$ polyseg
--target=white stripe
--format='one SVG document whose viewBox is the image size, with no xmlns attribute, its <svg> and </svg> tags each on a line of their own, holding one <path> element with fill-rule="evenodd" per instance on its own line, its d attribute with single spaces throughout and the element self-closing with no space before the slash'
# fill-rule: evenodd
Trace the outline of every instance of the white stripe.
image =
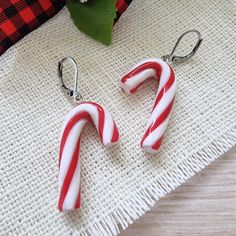
<svg viewBox="0 0 236 236">
<path fill-rule="evenodd" d="M 136 67 L 140 66 L 140 65 L 145 63 L 152 62 L 157 63 L 161 65 L 162 71 L 161 75 L 159 79 L 160 80 L 158 88 L 158 90 L 161 90 L 168 80 L 170 75 L 171 69 L 170 71 L 170 67 L 166 62 L 159 58 L 149 58 L 151 59 L 146 59 L 136 65 Z"/>
<path fill-rule="evenodd" d="M 130 94 L 130 91 L 135 88 L 144 81 L 148 78 L 152 77 L 156 77 L 156 71 L 153 69 L 147 69 L 133 76 L 129 79 L 123 83 L 124 82 L 120 82 L 120 87 L 128 94 Z"/>
<path fill-rule="evenodd" d="M 171 71 L 170 67 L 167 63 L 163 61 L 163 63 L 161 63 L 162 68 L 162 72 L 159 79 L 158 91 L 157 92 L 161 91 L 162 89 L 168 81 L 170 77 L 171 73 Z"/>
<path fill-rule="evenodd" d="M 75 171 L 71 182 L 65 199 L 63 203 L 62 208 L 63 211 L 67 211 L 70 210 L 75 209 L 76 201 L 77 200 L 80 189 L 80 157 L 79 160 L 77 163 Z"/>
<path fill-rule="evenodd" d="M 147 123 L 147 129 L 154 123 L 172 101 L 175 95 L 176 91 L 176 81 L 175 78 L 172 85 L 160 100 L 157 106 L 153 110 L 151 114 Z M 156 63 L 160 65 L 162 69 L 161 74 L 159 80 L 159 84 L 156 96 L 157 97 L 160 92 L 169 80 L 171 75 L 171 69 L 169 65 L 161 59 L 151 58 L 150 59 L 146 59 L 142 61 L 133 67 L 126 75 L 136 69 L 143 64 L 150 62 L 151 63 Z M 135 88 L 141 83 L 145 80 L 150 77 L 157 77 L 156 71 L 153 67 L 152 69 L 147 69 L 142 71 L 136 75 L 127 80 L 126 82 L 122 83 L 120 79 L 120 86 L 124 91 L 125 93 L 130 94 L 130 91 Z M 143 148 L 148 151 L 155 151 L 151 147 L 163 136 L 167 127 L 170 117 L 170 113 L 167 118 L 152 132 L 148 134 L 148 135 L 143 142 Z"/>
<path fill-rule="evenodd" d="M 163 112 L 171 102 L 173 99 L 175 95 L 176 91 L 176 84 L 175 80 L 172 86 L 171 86 L 161 99 L 157 105 L 152 112 L 151 115 L 148 120 L 146 128 L 147 130 L 152 124 Z"/>
<path fill-rule="evenodd" d="M 121 82 L 122 78 L 120 81 L 119 86 L 128 94 L 130 94 L 130 91 L 136 87 L 148 78 L 156 76 L 156 72 L 155 69 L 146 69 L 132 77 L 123 83 Z M 159 85 L 158 90 L 160 91 L 166 83 L 168 81 L 170 74 L 171 71 L 169 65 L 161 59 L 153 58 L 149 59 L 146 59 L 142 61 L 133 67 L 126 75 L 136 69 L 141 65 L 145 63 L 152 62 L 160 64 L 160 65 L 162 68 L 162 73 L 161 73 Z"/>
<path fill-rule="evenodd" d="M 75 123 L 71 129 L 65 142 L 64 148 L 62 152 L 61 160 L 60 164 L 59 181 L 59 192 L 61 193 L 63 186 L 64 181 L 68 172 L 78 140 L 79 139 L 83 128 L 87 121 L 86 119 L 82 119 Z M 62 208 L 63 211 L 71 210 L 75 208 L 76 202 L 80 189 L 80 159 L 76 164 L 76 168 L 69 186 L 69 188 L 63 203 Z M 98 132 L 99 132 L 99 113 L 96 105 L 90 104 L 84 103 L 86 104 L 80 104 L 71 110 L 71 111 L 66 117 L 63 125 L 61 137 L 62 139 L 63 134 L 68 123 L 73 117 L 82 112 L 85 112 L 89 114 Z M 110 113 L 108 110 L 102 107 L 104 111 L 104 127 L 101 139 L 102 139 L 105 146 L 111 143 L 112 138 L 114 130 L 114 122 Z"/>
<path fill-rule="evenodd" d="M 61 158 L 59 176 L 59 191 L 61 191 L 67 173 L 75 150 L 78 140 L 81 134 L 82 130 L 84 126 L 87 122 L 86 120 L 80 120 L 79 122 L 75 124 L 71 130 L 65 143 Z"/>
<path fill-rule="evenodd" d="M 158 141 L 164 134 L 168 124 L 170 117 L 170 113 L 169 116 L 165 119 L 161 125 L 156 128 L 153 132 L 149 133 L 147 137 L 144 139 L 143 144 L 142 146 L 145 147 L 150 147 L 156 143 L 156 141 Z"/>
<path fill-rule="evenodd" d="M 81 112 L 88 112 L 91 117 L 96 128 L 98 129 L 98 115 L 97 106 L 93 105 L 94 104 L 81 103 L 75 107 L 69 112 L 65 118 L 62 129 L 62 131 L 61 138 L 66 126 L 72 117 L 73 117 L 77 114 Z"/>
<path fill-rule="evenodd" d="M 110 113 L 107 109 L 103 107 L 104 113 L 104 127 L 102 135 L 103 143 L 104 146 L 107 146 L 112 143 L 112 139 L 114 131 L 114 122 L 112 117 Z"/>
<path fill-rule="evenodd" d="M 69 134 L 65 143 L 64 148 L 62 154 L 60 166 L 59 181 L 59 189 L 61 189 L 67 172 L 73 155 L 73 152 L 77 143 L 78 138 L 79 138 L 82 131 L 83 127 L 87 121 L 85 120 L 80 120 L 79 122 L 74 125 Z M 99 125 L 98 124 L 98 113 L 97 106 L 96 106 L 92 104 L 79 104 L 78 106 L 74 107 L 71 111 L 66 117 L 64 122 L 62 136 L 66 126 L 70 120 L 72 118 L 77 114 L 82 112 L 86 112 L 89 113 L 97 130 L 98 130 Z M 107 145 L 111 140 L 114 128 L 113 120 L 109 112 L 104 108 L 103 108 L 105 112 L 104 129 L 104 134 L 102 138 L 100 139 L 105 138 L 104 141 L 104 145 Z"/>
</svg>

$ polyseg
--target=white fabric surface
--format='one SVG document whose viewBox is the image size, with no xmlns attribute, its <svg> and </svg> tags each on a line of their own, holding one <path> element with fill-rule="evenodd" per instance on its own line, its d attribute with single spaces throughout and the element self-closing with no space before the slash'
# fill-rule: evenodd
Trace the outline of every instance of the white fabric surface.
<svg viewBox="0 0 236 236">
<path fill-rule="evenodd" d="M 114 235 L 119 232 L 118 224 L 123 228 L 143 214 L 159 199 L 199 171 L 236 143 L 236 76 L 235 72 L 236 64 L 235 50 L 236 44 L 236 34 L 235 19 L 236 5 L 235 1 L 194 0 L 178 1 L 153 0 L 145 1 L 135 0 L 114 27 L 113 42 L 109 47 L 101 45 L 78 31 L 70 19 L 67 9 L 63 9 L 59 14 L 15 45 L 0 58 L 0 188 L 0 235 L 80 235 Z M 58 197 L 58 156 L 60 131 L 64 118 L 71 106 L 60 90 L 57 74 L 57 62 L 67 55 L 71 56 L 79 63 L 80 69 L 79 89 L 85 100 L 97 101 L 107 107 L 113 115 L 120 130 L 121 142 L 119 146 L 104 150 L 93 126 L 87 126 L 84 131 L 81 144 L 82 172 L 81 180 L 82 186 L 82 210 L 67 214 L 61 213 L 56 209 Z M 152 108 L 157 85 L 155 80 L 146 82 L 135 95 L 128 96 L 119 91 L 118 84 L 120 77 L 136 63 L 144 58 L 161 56 L 170 52 L 180 34 L 191 28 L 197 28 L 202 34 L 204 40 L 196 56 L 186 63 L 174 67 L 178 83 L 177 94 L 170 122 L 162 145 L 162 151 L 156 155 L 144 154 L 138 146 Z M 183 44 L 183 48 L 190 49 L 193 44 L 190 36 Z"/>
</svg>

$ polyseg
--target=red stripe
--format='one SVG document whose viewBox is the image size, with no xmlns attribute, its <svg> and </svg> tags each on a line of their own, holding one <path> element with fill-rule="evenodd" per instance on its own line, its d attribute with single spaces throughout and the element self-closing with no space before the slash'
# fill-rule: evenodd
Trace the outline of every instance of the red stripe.
<svg viewBox="0 0 236 236">
<path fill-rule="evenodd" d="M 162 142 L 163 136 L 164 138 L 164 134 L 159 140 L 158 139 L 154 145 L 152 145 L 152 149 L 157 150 L 160 148 Z"/>
<path fill-rule="evenodd" d="M 160 126 L 169 115 L 171 111 L 172 106 L 173 106 L 175 96 L 170 103 L 162 113 L 154 122 L 149 129 L 151 131 L 149 132 L 153 132 L 158 126 Z"/>
<path fill-rule="evenodd" d="M 128 80 L 133 78 L 132 77 L 134 76 L 145 70 L 150 69 L 154 69 L 156 73 L 156 76 L 159 80 L 162 73 L 162 67 L 160 63 L 154 62 L 147 62 L 142 64 L 130 72 L 121 79 L 121 82 L 124 83 Z M 146 131 L 141 141 L 141 146 L 143 146 L 143 143 L 147 136 L 152 132 L 167 118 L 170 113 L 172 106 L 173 106 L 174 98 L 171 102 L 167 107 L 162 113 L 153 123 Z M 175 78 L 173 70 L 169 65 L 170 71 L 170 75 L 167 82 L 163 87 L 160 92 L 159 92 L 155 101 L 154 108 L 153 106 L 152 112 L 158 104 L 162 98 L 175 82 Z M 158 149 L 160 147 L 163 136 L 159 140 L 157 140 L 153 147 Z M 136 86 L 136 87 L 130 90 L 130 93 L 133 93 L 141 86 L 144 81 L 140 83 Z"/>
<path fill-rule="evenodd" d="M 156 62 L 147 62 L 145 63 L 144 63 L 138 66 L 138 67 L 131 71 L 122 78 L 121 81 L 123 83 L 124 83 L 128 80 L 133 78 L 132 77 L 136 75 L 145 70 L 150 69 L 154 69 L 156 73 L 156 76 L 159 77 L 160 77 L 160 76 L 162 72 L 162 68 L 160 64 Z"/>
<path fill-rule="evenodd" d="M 124 1 L 123 5 L 117 8 L 117 11 L 120 13 L 118 14 L 123 14 L 128 7 L 129 5 Z"/>
<path fill-rule="evenodd" d="M 59 210 L 62 211 L 63 205 L 65 199 L 71 182 L 77 165 L 79 158 L 80 142 L 80 138 L 79 138 L 76 145 L 70 165 L 63 183 L 60 194 L 58 205 Z"/>
<path fill-rule="evenodd" d="M 103 144 L 104 144 L 103 139 L 104 122 L 105 118 L 105 113 L 103 107 L 96 103 L 92 102 L 87 102 L 85 103 L 90 104 L 96 106 L 98 113 L 98 132 L 100 136 L 102 143 Z"/>
<path fill-rule="evenodd" d="M 61 140 L 59 155 L 59 168 L 60 166 L 61 159 L 62 155 L 62 152 L 64 148 L 65 143 L 69 134 L 75 123 L 76 123 L 81 119 L 86 119 L 86 120 L 91 122 L 91 118 L 87 112 L 80 112 L 73 117 L 69 121 L 66 126 L 63 132 L 63 134 Z M 89 102 L 81 102 L 80 105 L 83 104 L 89 104 L 96 105 L 95 103 Z"/>
<path fill-rule="evenodd" d="M 112 143 L 115 142 L 119 141 L 119 134 L 118 129 L 114 121 L 114 127 L 112 139 L 111 141 Z"/>
<path fill-rule="evenodd" d="M 160 64 L 156 62 L 147 62 L 142 64 L 130 72 L 121 79 L 121 82 L 124 83 L 128 80 L 131 79 L 132 79 L 132 77 L 144 71 L 145 70 L 150 69 L 154 69 L 156 73 L 158 80 L 162 72 L 162 68 Z M 132 94 L 136 92 L 137 90 L 145 81 L 144 81 L 140 83 L 139 83 L 136 87 L 130 90 L 131 95 Z"/>
<path fill-rule="evenodd" d="M 90 122 L 91 122 L 91 118 L 87 112 L 80 112 L 70 119 L 65 128 L 62 136 L 61 141 L 59 155 L 59 167 L 60 169 L 61 157 L 62 159 L 62 154 L 65 144 L 66 141 L 71 130 L 74 126 L 79 120 L 84 119 Z"/>
<path fill-rule="evenodd" d="M 101 106 L 97 106 L 98 116 L 98 130 L 102 143 L 104 144 L 103 136 L 104 124 L 104 116 L 105 118 L 104 110 Z"/>
<path fill-rule="evenodd" d="M 92 119 L 89 113 L 85 112 L 80 112 L 70 119 L 65 128 L 62 136 L 61 141 L 59 155 L 59 167 L 60 169 L 61 157 L 62 159 L 62 154 L 65 144 L 66 141 L 70 132 L 73 127 L 78 121 L 82 119 L 86 119 L 88 122 L 93 123 Z M 105 116 L 103 107 L 96 103 L 92 102 L 83 102 L 79 104 L 89 104 L 95 106 L 97 109 L 99 114 L 98 119 L 98 131 L 102 142 L 103 144 L 103 136 L 104 122 Z"/>
<path fill-rule="evenodd" d="M 63 205 L 64 202 L 71 182 L 79 159 L 80 141 L 80 136 L 79 138 L 75 148 L 72 159 L 71 161 L 63 183 L 59 199 L 58 206 L 59 210 L 62 211 Z M 59 168 L 60 166 L 61 160 L 64 147 L 69 134 L 70 134 L 71 130 L 77 122 L 83 119 L 84 119 L 92 123 L 93 123 L 93 121 L 89 113 L 87 112 L 79 112 L 73 117 L 69 120 L 63 132 L 60 146 L 59 159 Z M 99 105 L 95 103 L 91 102 L 85 102 L 80 104 L 88 104 L 92 105 L 96 107 L 98 112 L 98 131 L 102 141 L 103 142 L 104 121 L 105 117 L 105 113 L 103 108 Z M 114 123 L 114 130 L 112 139 L 118 140 L 119 138 L 119 134 L 116 126 Z M 80 206 L 80 190 L 79 192 L 76 201 L 75 208 L 79 208 Z"/>
<path fill-rule="evenodd" d="M 143 137 L 141 142 L 141 146 L 143 146 L 143 143 L 147 136 L 151 133 L 159 126 L 163 123 L 170 113 L 172 107 L 174 102 L 174 97 L 171 102 L 161 114 L 151 125 L 146 131 Z"/>
<path fill-rule="evenodd" d="M 81 191 L 79 190 L 78 196 L 76 202 L 75 209 L 76 209 L 80 208 L 81 202 Z M 79 189 L 80 189 L 80 188 L 79 187 Z"/>
<path fill-rule="evenodd" d="M 170 66 L 171 71 L 170 76 L 167 82 L 158 94 L 152 111 L 154 110 L 157 105 L 160 101 L 161 99 L 170 88 L 174 83 L 175 81 L 175 76 L 172 68 Z"/>
<path fill-rule="evenodd" d="M 85 103 L 97 106 L 97 108 L 99 113 L 99 134 L 101 138 L 103 144 L 103 133 L 104 127 L 105 113 L 103 107 L 98 104 L 97 104 L 93 102 L 87 102 Z M 119 139 L 119 132 L 117 127 L 114 121 L 113 120 L 114 124 L 114 127 L 113 134 L 111 142 L 117 142 Z M 102 123 L 101 125 L 100 123 L 101 121 Z"/>
<path fill-rule="evenodd" d="M 126 4 L 125 1 L 126 0 L 118 0 L 116 3 L 116 8 L 117 10 L 121 9 L 124 4 Z"/>
<path fill-rule="evenodd" d="M 138 89 L 145 81 L 144 81 L 140 83 L 139 83 L 136 87 L 130 90 L 131 95 L 132 94 L 135 93 Z"/>
</svg>

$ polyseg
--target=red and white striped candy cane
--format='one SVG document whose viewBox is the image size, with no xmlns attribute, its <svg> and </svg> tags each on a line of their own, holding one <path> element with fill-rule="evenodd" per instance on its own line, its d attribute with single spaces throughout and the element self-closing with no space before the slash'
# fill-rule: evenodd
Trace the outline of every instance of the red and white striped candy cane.
<svg viewBox="0 0 236 236">
<path fill-rule="evenodd" d="M 80 143 L 81 133 L 84 126 L 87 122 L 94 124 L 98 132 L 101 139 L 102 143 L 105 147 L 115 144 L 119 141 L 119 133 L 115 123 L 110 113 L 107 109 L 96 103 L 92 102 L 82 102 L 71 110 L 69 114 L 66 116 L 62 130 L 59 158 L 59 191 L 60 193 L 59 198 L 58 207 L 60 211 L 67 211 L 75 209 L 80 207 L 80 158 L 79 154 L 80 148 Z"/>
<path fill-rule="evenodd" d="M 170 114 L 172 106 L 173 105 L 176 91 L 176 83 L 175 76 L 173 70 L 166 62 L 161 59 L 146 59 L 132 68 L 120 81 L 119 85 L 126 94 L 131 94 L 135 92 L 139 87 L 147 78 L 154 77 L 159 80 L 159 84 L 156 97 L 155 103 L 150 117 L 147 124 L 146 131 L 143 137 L 141 142 L 141 146 L 145 151 L 150 152 L 155 152 L 159 150 L 162 140 L 170 118 Z"/>
</svg>

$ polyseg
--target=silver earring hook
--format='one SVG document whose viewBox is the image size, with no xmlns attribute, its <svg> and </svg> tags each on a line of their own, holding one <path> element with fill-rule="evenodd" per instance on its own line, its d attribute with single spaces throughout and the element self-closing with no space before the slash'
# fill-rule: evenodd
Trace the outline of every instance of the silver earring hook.
<svg viewBox="0 0 236 236">
<path fill-rule="evenodd" d="M 64 57 L 58 64 L 58 74 L 60 81 L 60 83 L 62 90 L 67 97 L 73 97 L 73 101 L 76 103 L 83 99 L 82 98 L 81 94 L 77 91 L 78 77 L 78 68 L 76 63 L 74 59 L 70 57 Z M 74 72 L 74 84 L 73 89 L 69 89 L 65 84 L 63 80 L 63 63 L 64 63 L 67 62 L 73 66 Z"/>
<path fill-rule="evenodd" d="M 198 50 L 203 39 L 202 40 L 200 32 L 194 29 L 184 32 L 181 36 L 180 36 L 175 45 L 170 55 L 166 55 L 161 58 L 168 63 L 181 63 L 186 61 L 192 57 L 197 51 Z M 185 35 L 189 34 L 190 33 L 195 33 L 197 35 L 198 39 L 196 43 L 196 44 L 192 50 L 188 55 L 184 56 L 178 56 L 174 55 L 174 53 L 176 50 L 180 42 Z"/>
</svg>

